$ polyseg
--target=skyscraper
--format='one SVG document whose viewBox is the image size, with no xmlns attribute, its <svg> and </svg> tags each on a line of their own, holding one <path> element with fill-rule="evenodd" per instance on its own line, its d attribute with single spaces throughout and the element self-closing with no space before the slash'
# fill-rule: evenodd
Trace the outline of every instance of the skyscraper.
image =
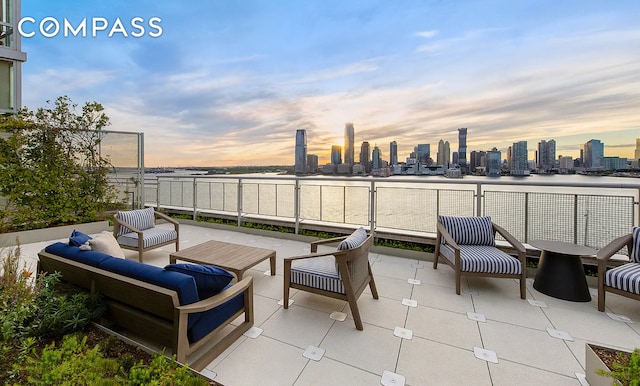
<svg viewBox="0 0 640 386">
<path fill-rule="evenodd" d="M 331 149 L 331 163 L 335 165 L 338 165 L 342 163 L 342 159 L 341 154 L 342 150 L 341 146 L 337 145 L 333 145 Z"/>
<path fill-rule="evenodd" d="M 21 19 L 21 0 L 4 0 L 0 2 L 0 115 L 13 113 L 22 107 L 21 95 L 22 85 L 22 63 L 26 61 L 26 54 L 21 51 L 21 36 L 18 32 L 18 25 Z"/>
<path fill-rule="evenodd" d="M 307 170 L 308 172 L 313 173 L 317 172 L 319 166 L 318 163 L 318 155 L 312 154 L 307 154 Z"/>
<path fill-rule="evenodd" d="M 371 163 L 370 158 L 371 152 L 369 143 L 365 141 L 366 142 L 363 142 L 361 146 L 360 157 L 360 164 L 365 167 L 365 172 L 367 173 L 371 172 Z"/>
<path fill-rule="evenodd" d="M 444 168 L 448 168 L 448 164 L 450 163 L 450 145 L 448 141 L 444 141 L 441 139 L 438 144 L 437 163 L 437 164 L 446 167 Z"/>
<path fill-rule="evenodd" d="M 295 163 L 294 170 L 296 174 L 302 174 L 307 173 L 307 146 L 306 129 L 298 129 L 296 132 L 295 155 Z"/>
<path fill-rule="evenodd" d="M 353 124 L 354 123 L 348 122 L 345 124 L 344 141 L 344 163 L 350 165 L 354 165 L 354 148 L 355 132 Z"/>
<path fill-rule="evenodd" d="M 555 167 L 556 151 L 556 144 L 555 140 L 551 139 L 550 141 L 543 140 L 538 143 L 537 160 L 537 167 L 540 173 L 547 173 Z"/>
<path fill-rule="evenodd" d="M 636 145 L 634 157 L 633 166 L 637 168 L 640 168 L 640 138 L 637 138 L 636 141 Z"/>
<path fill-rule="evenodd" d="M 487 152 L 486 155 L 487 160 L 486 165 L 485 174 L 488 176 L 501 176 L 501 169 L 502 163 L 501 156 L 501 152 L 494 147 L 492 150 Z"/>
<path fill-rule="evenodd" d="M 397 145 L 396 141 L 392 141 L 390 144 L 390 165 L 397 165 L 398 163 L 397 149 Z"/>
<path fill-rule="evenodd" d="M 511 176 L 526 176 L 530 174 L 528 162 L 528 156 L 527 141 L 520 141 L 513 144 L 512 149 L 511 160 L 512 158 L 511 167 Z"/>
<path fill-rule="evenodd" d="M 372 169 L 378 169 L 382 168 L 382 155 L 380 149 L 376 146 L 375 145 L 372 154 Z"/>
<path fill-rule="evenodd" d="M 604 144 L 600 140 L 592 139 L 585 143 L 583 149 L 583 161 L 584 167 L 588 170 L 604 170 Z"/>
<path fill-rule="evenodd" d="M 463 170 L 463 172 L 466 167 L 467 163 L 467 128 L 458 128 L 458 163 Z"/>
<path fill-rule="evenodd" d="M 429 165 L 430 161 L 430 144 L 418 144 L 415 149 L 416 155 L 417 158 L 419 163 L 425 165 Z"/>
</svg>

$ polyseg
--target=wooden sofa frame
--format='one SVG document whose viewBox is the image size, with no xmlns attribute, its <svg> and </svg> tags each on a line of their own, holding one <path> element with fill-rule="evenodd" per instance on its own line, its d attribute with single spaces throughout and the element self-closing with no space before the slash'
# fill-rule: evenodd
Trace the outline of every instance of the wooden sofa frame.
<svg viewBox="0 0 640 386">
<path fill-rule="evenodd" d="M 108 309 L 107 313 L 100 323 L 108 327 L 114 324 L 139 337 L 165 348 L 171 349 L 180 363 L 186 363 L 199 372 L 234 342 L 254 324 L 253 298 L 253 284 L 252 277 L 245 278 L 219 294 L 192 304 L 181 306 L 176 291 L 77 262 L 43 251 L 39 252 L 38 272 L 60 272 L 64 281 L 69 282 L 94 294 L 100 294 L 105 298 Z M 244 293 L 244 307 L 204 337 L 194 343 L 190 343 L 187 336 L 188 315 L 203 312 L 223 304 L 241 293 Z M 220 332 L 244 313 L 244 321 L 220 339 Z M 188 356 L 211 341 L 216 343 L 205 352 L 199 353 L 193 358 Z"/>
</svg>

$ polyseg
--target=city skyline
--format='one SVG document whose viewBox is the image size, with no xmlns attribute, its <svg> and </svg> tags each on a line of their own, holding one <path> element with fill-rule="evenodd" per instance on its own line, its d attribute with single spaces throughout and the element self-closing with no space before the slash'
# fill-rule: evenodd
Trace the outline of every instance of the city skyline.
<svg viewBox="0 0 640 386">
<path fill-rule="evenodd" d="M 294 132 L 299 129 L 307 130 L 308 154 L 318 154 L 320 165 L 328 162 L 331 145 L 343 146 L 345 122 L 354 122 L 356 147 L 364 141 L 386 153 L 390 142 L 396 140 L 398 158 L 403 159 L 418 144 L 430 143 L 434 148 L 440 139 L 450 142 L 452 152 L 458 149 L 458 128 L 468 127 L 467 151 L 496 149 L 503 151 L 514 142 L 529 141 L 529 159 L 539 140 L 556 139 L 556 154 L 578 158 L 580 145 L 596 137 L 604 143 L 606 155 L 633 158 L 640 119 L 640 61 L 638 17 L 640 4 L 629 0 L 612 3 L 586 1 L 577 6 L 574 1 L 496 2 L 461 1 L 450 4 L 430 1 L 382 2 L 276 2 L 240 1 L 231 3 L 196 0 L 183 7 L 169 1 L 89 3 L 72 0 L 60 1 L 23 0 L 22 17 L 32 17 L 36 22 L 25 26 L 36 35 L 21 41 L 28 58 L 23 67 L 23 104 L 33 110 L 65 94 L 78 104 L 94 100 L 103 104 L 113 124 L 107 129 L 145 133 L 145 161 L 148 166 L 176 166 L 293 164 Z M 58 36 L 47 38 L 36 32 L 37 22 L 47 17 L 70 20 L 75 26 L 84 18 L 103 17 L 111 23 L 118 18 L 126 24 L 134 17 L 161 18 L 162 35 L 136 38 L 99 32 L 96 37 Z"/>
</svg>

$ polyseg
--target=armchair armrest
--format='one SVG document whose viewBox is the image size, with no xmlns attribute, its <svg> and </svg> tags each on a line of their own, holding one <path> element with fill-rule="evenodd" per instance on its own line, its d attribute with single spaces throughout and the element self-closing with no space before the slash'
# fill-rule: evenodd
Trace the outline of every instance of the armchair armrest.
<svg viewBox="0 0 640 386">
<path fill-rule="evenodd" d="M 350 236 L 340 236 L 342 237 L 338 237 L 326 239 L 317 240 L 310 243 L 311 252 L 317 252 L 317 248 L 319 244 L 320 245 L 327 244 L 344 240 Z"/>
<path fill-rule="evenodd" d="M 443 224 L 442 225 L 439 221 L 437 224 L 437 230 L 444 239 L 446 244 L 450 245 L 453 249 L 459 251 L 460 249 L 459 245 L 455 242 L 450 234 L 446 229 Z"/>
<path fill-rule="evenodd" d="M 114 223 L 114 235 L 118 233 L 118 228 L 122 226 L 127 228 L 131 230 L 131 231 L 139 234 L 140 236 L 142 233 L 142 231 L 138 229 L 124 221 L 120 219 L 115 215 L 113 215 Z"/>
<path fill-rule="evenodd" d="M 156 218 L 159 218 L 164 220 L 175 225 L 179 225 L 179 222 L 173 218 L 163 213 L 156 211 L 154 211 L 154 214 Z"/>
<path fill-rule="evenodd" d="M 284 262 L 290 262 L 296 260 L 325 256 L 334 255 L 341 253 L 343 251 L 330 251 L 332 252 L 314 253 L 304 255 L 292 257 L 284 258 Z"/>
<path fill-rule="evenodd" d="M 632 233 L 624 236 L 615 239 L 608 244 L 597 252 L 596 257 L 599 263 L 606 263 L 617 251 L 621 249 L 626 245 L 629 245 L 632 241 L 633 237 Z"/>
<path fill-rule="evenodd" d="M 214 308 L 224 303 L 248 289 L 252 292 L 252 277 L 248 276 L 229 288 L 215 295 L 203 300 L 187 305 L 177 307 L 181 314 L 188 314 L 204 312 Z"/>
<path fill-rule="evenodd" d="M 520 253 L 518 254 L 526 254 L 526 250 L 522 243 L 504 229 L 496 224 L 492 223 L 494 230 L 498 233 L 510 244 Z"/>
</svg>

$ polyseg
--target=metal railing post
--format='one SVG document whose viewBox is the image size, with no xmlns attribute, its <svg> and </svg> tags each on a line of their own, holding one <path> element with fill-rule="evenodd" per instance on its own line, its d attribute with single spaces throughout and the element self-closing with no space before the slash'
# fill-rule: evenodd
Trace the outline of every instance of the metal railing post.
<svg viewBox="0 0 640 386">
<path fill-rule="evenodd" d="M 370 231 L 371 235 L 375 238 L 376 226 L 376 192 L 375 181 L 371 180 L 370 191 Z"/>
<path fill-rule="evenodd" d="M 477 182 L 476 187 L 476 214 L 477 216 L 481 216 L 482 210 L 481 205 L 482 207 L 482 184 Z"/>
<path fill-rule="evenodd" d="M 238 179 L 237 196 L 237 225 L 238 227 L 242 226 L 242 201 L 243 197 L 242 186 L 242 179 L 240 178 Z"/>
<path fill-rule="evenodd" d="M 574 195 L 574 201 L 573 216 L 574 228 L 573 243 L 577 245 L 578 235 L 578 195 Z M 585 235 L 585 240 L 586 238 L 586 233 Z"/>
<path fill-rule="evenodd" d="M 160 178 L 156 176 L 156 207 L 159 211 L 160 207 Z"/>
<path fill-rule="evenodd" d="M 346 224 L 346 188 L 348 187 L 344 186 L 343 189 L 343 224 Z"/>
<path fill-rule="evenodd" d="M 195 221 L 197 217 L 197 180 L 194 176 L 193 181 L 193 214 L 192 219 Z"/>
<path fill-rule="evenodd" d="M 319 206 L 320 214 L 319 212 L 320 221 L 324 220 L 323 219 L 323 212 L 322 207 L 323 209 L 322 200 L 322 191 L 323 187 L 321 184 L 320 188 L 319 197 Z"/>
<path fill-rule="evenodd" d="M 294 193 L 294 206 L 295 228 L 295 232 L 296 236 L 299 232 L 300 218 L 300 189 L 299 180 L 297 179 L 295 180 Z"/>
<path fill-rule="evenodd" d="M 525 191 L 525 195 L 524 216 L 524 242 L 528 244 L 529 222 L 529 204 L 528 206 L 529 198 L 529 193 Z"/>
</svg>

